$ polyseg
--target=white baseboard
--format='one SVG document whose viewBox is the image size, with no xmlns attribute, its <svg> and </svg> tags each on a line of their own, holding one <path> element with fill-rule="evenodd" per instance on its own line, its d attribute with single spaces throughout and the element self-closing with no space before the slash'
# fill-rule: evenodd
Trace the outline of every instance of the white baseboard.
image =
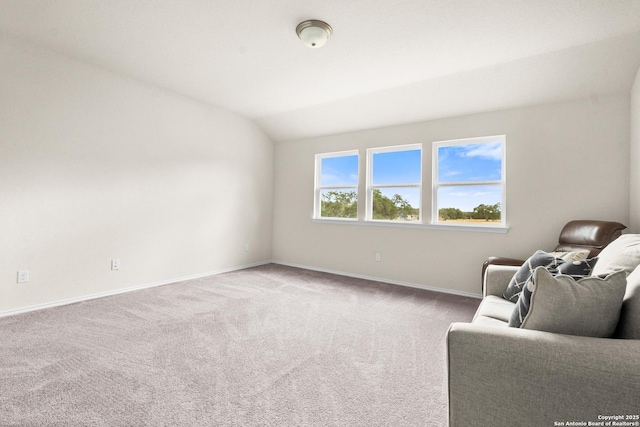
<svg viewBox="0 0 640 427">
<path fill-rule="evenodd" d="M 400 281 L 377 277 L 363 275 L 328 269 L 321 268 L 313 266 L 291 263 L 275 260 L 271 263 L 287 266 L 315 271 L 340 275 L 350 277 L 402 286 L 438 292 L 473 298 L 481 299 L 482 296 L 479 292 L 478 294 L 442 288 L 407 282 Z"/>
<path fill-rule="evenodd" d="M 69 299 L 60 300 L 47 303 L 34 305 L 5 311 L 0 311 L 0 317 L 4 317 L 50 308 L 66 305 L 89 300 L 140 290 L 194 279 L 235 271 L 258 266 L 272 263 L 270 260 L 261 262 L 254 263 L 203 273 L 151 283 L 110 291 L 102 292 Z"/>
</svg>

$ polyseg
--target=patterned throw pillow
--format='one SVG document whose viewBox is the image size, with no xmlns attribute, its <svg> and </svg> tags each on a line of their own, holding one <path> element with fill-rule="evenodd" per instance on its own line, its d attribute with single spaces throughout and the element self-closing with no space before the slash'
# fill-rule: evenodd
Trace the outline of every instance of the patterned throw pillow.
<svg viewBox="0 0 640 427">
<path fill-rule="evenodd" d="M 554 276 L 542 266 L 535 270 L 533 275 L 527 284 L 527 289 L 531 291 L 530 295 L 528 313 L 522 320 L 520 328 L 563 334 L 593 337 L 610 337 L 614 332 L 619 320 L 626 284 L 626 274 L 625 270 L 619 270 L 604 277 L 586 277 L 576 280 L 569 276 L 563 275 Z"/>
<path fill-rule="evenodd" d="M 512 302 L 516 303 L 527 281 L 537 267 L 542 266 L 552 270 L 557 269 L 559 265 L 565 262 L 563 259 L 541 250 L 538 250 L 530 257 L 525 262 L 519 269 L 511 279 L 505 292 L 503 295 L 504 298 Z"/>
<path fill-rule="evenodd" d="M 562 263 L 558 268 L 558 273 L 571 276 L 577 279 L 591 275 L 594 267 L 598 261 L 598 257 L 594 257 L 594 258 Z"/>
<path fill-rule="evenodd" d="M 527 280 L 520 294 L 510 318 L 507 326 L 520 328 L 530 309 L 532 294 L 535 287 L 535 282 L 532 274 Z M 544 267 L 553 276 L 560 274 L 570 276 L 575 280 L 590 276 L 593 268 L 599 259 L 596 257 L 579 261 L 567 262 L 563 262 L 554 270 Z"/>
</svg>

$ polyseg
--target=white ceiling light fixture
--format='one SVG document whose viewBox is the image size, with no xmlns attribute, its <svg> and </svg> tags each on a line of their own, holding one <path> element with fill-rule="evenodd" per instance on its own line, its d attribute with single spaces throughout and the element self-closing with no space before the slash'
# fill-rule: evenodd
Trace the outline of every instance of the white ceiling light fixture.
<svg viewBox="0 0 640 427">
<path fill-rule="evenodd" d="M 300 23 L 296 28 L 296 33 L 306 46 L 312 48 L 318 48 L 323 46 L 332 34 L 332 27 L 325 22 L 318 20 L 308 20 Z"/>
</svg>

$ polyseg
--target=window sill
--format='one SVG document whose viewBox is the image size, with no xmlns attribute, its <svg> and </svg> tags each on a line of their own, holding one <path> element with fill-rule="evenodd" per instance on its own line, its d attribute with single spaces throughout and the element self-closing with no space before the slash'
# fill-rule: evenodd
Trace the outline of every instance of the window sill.
<svg viewBox="0 0 640 427">
<path fill-rule="evenodd" d="M 413 222 L 377 221 L 367 221 L 352 219 L 339 219 L 317 218 L 312 218 L 312 223 L 327 224 L 349 225 L 362 226 L 387 227 L 403 228 L 424 229 L 451 231 L 476 232 L 506 234 L 509 230 L 509 226 L 496 226 L 458 225 L 432 224 L 427 223 Z"/>
</svg>

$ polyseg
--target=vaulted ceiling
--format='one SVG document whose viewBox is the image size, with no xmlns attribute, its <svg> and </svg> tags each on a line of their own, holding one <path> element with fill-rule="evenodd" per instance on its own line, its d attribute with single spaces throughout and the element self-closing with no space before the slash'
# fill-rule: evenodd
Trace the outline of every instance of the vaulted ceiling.
<svg viewBox="0 0 640 427">
<path fill-rule="evenodd" d="M 5 36 L 21 38 L 71 56 L 245 116 L 256 121 L 274 140 L 280 141 L 492 110 L 629 91 L 640 64 L 640 0 L 397 0 L 325 0 L 314 2 L 295 0 L 0 0 L 0 30 Z M 296 24 L 307 19 L 321 19 L 333 26 L 333 36 L 322 49 L 307 49 L 295 35 Z"/>
</svg>

